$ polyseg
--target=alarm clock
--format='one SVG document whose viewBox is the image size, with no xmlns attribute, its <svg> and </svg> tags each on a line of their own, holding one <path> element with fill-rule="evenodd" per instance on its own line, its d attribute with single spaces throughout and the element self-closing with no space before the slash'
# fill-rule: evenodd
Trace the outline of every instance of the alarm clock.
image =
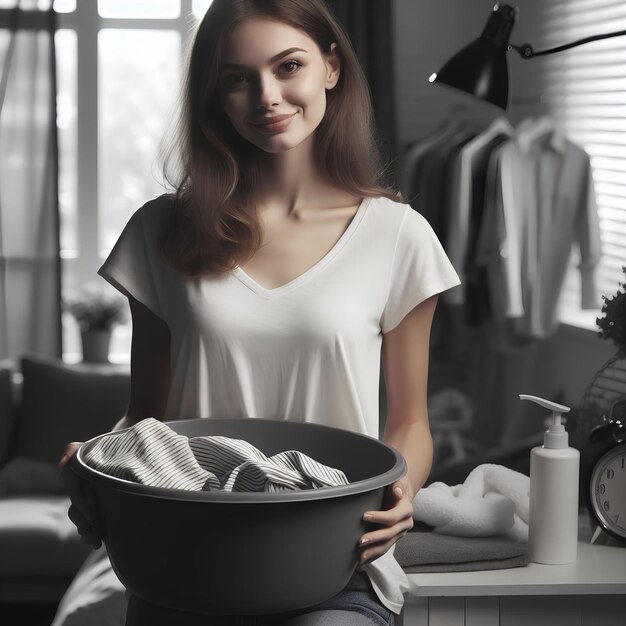
<svg viewBox="0 0 626 626">
<path fill-rule="evenodd" d="M 587 461 L 586 475 L 588 508 L 595 530 L 591 543 L 594 543 L 603 532 L 614 540 L 626 543 L 626 418 L 626 399 L 614 402 L 607 422 L 596 427 L 589 433 L 589 445 L 586 451 Z"/>
</svg>

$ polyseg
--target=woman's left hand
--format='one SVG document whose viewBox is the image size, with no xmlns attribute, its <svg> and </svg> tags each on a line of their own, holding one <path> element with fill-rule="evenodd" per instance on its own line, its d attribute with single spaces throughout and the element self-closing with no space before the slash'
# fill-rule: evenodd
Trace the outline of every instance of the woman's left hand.
<svg viewBox="0 0 626 626">
<path fill-rule="evenodd" d="M 406 476 L 391 485 L 388 492 L 389 509 L 382 511 L 367 511 L 363 516 L 364 521 L 378 525 L 381 527 L 362 536 L 359 544 L 360 548 L 359 562 L 361 566 L 371 562 L 385 553 L 409 530 L 413 527 L 413 516 L 412 495 Z"/>
</svg>

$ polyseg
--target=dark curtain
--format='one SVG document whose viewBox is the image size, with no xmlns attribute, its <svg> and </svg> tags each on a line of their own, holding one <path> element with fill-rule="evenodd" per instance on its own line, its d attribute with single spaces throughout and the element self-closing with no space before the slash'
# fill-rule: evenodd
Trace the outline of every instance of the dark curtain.
<svg viewBox="0 0 626 626">
<path fill-rule="evenodd" d="M 371 89 L 379 143 L 384 161 L 390 165 L 385 181 L 397 188 L 396 164 L 397 160 L 396 98 L 393 78 L 395 61 L 393 47 L 392 16 L 391 0 L 328 0 L 328 5 L 347 31 L 366 75 Z"/>
<path fill-rule="evenodd" d="M 60 252 L 58 186 L 58 149 L 56 119 L 56 67 L 54 37 L 56 21 L 53 10 L 38 11 L 28 2 L 28 11 L 18 3 L 14 9 L 0 9 L 0 358 L 16 359 L 27 353 L 61 357 Z"/>
</svg>

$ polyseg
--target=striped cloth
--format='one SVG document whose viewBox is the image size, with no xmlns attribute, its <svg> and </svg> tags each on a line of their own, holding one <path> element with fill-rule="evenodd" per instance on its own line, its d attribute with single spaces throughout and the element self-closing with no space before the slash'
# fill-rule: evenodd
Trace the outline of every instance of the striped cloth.
<svg viewBox="0 0 626 626">
<path fill-rule="evenodd" d="M 344 472 L 317 462 L 302 452 L 290 450 L 268 457 L 247 441 L 220 436 L 188 437 L 176 434 L 169 426 L 153 418 L 147 418 L 128 429 L 102 438 L 84 450 L 83 459 L 87 465 L 105 474 L 130 481 L 158 487 L 189 490 L 256 491 L 277 492 L 301 489 L 311 489 L 349 484 Z"/>
</svg>

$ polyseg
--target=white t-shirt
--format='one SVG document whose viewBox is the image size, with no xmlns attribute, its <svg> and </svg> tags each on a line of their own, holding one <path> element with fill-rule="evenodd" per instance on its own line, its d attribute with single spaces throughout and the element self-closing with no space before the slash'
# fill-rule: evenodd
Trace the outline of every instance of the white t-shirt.
<svg viewBox="0 0 626 626">
<path fill-rule="evenodd" d="M 169 420 L 199 417 L 258 417 L 324 424 L 378 437 L 380 357 L 383 334 L 395 328 L 410 310 L 429 297 L 459 284 L 459 279 L 428 222 L 408 205 L 383 198 L 365 198 L 342 236 L 319 262 L 290 282 L 273 289 L 263 288 L 240 268 L 219 277 L 188 278 L 172 269 L 163 258 L 159 247 L 175 206 L 171 196 L 164 195 L 145 204 L 133 215 L 98 273 L 125 294 L 134 297 L 167 323 L 171 336 L 171 389 L 164 417 Z M 390 551 L 365 568 L 382 602 L 391 610 L 399 614 L 409 582 Z"/>
</svg>

